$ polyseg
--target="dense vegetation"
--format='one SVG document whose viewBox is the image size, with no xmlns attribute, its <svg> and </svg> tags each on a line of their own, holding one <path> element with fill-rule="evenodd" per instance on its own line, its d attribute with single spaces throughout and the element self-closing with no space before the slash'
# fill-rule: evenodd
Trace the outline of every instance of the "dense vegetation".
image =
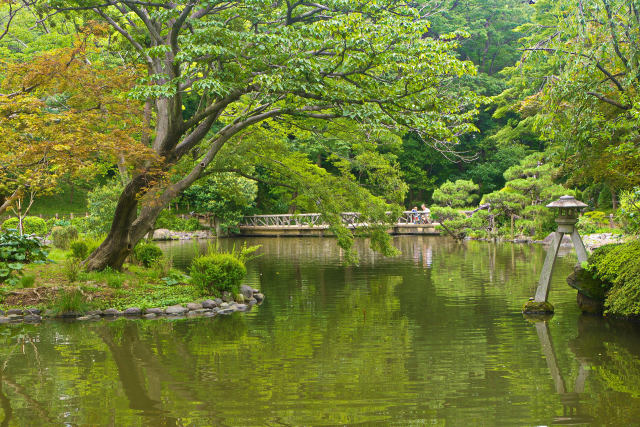
<svg viewBox="0 0 640 427">
<path fill-rule="evenodd" d="M 576 194 L 595 212 L 579 224 L 583 230 L 599 231 L 611 212 L 625 232 L 637 232 L 640 151 L 638 85 L 638 48 L 639 6 L 635 0 L 555 1 L 489 0 L 399 1 L 246 2 L 190 1 L 160 2 L 45 0 L 1 0 L 0 11 L 0 215 L 14 217 L 2 228 L 43 234 L 44 226 L 32 214 L 51 214 L 54 202 L 62 214 L 82 207 L 73 219 L 46 220 L 46 234 L 54 227 L 69 227 L 102 240 L 83 263 L 88 270 L 119 269 L 139 241 L 155 228 L 198 229 L 200 223 L 167 213 L 166 208 L 211 215 L 219 232 L 233 232 L 239 218 L 247 213 L 322 212 L 351 261 L 358 259 L 351 249 L 352 235 L 340 224 L 340 211 L 360 211 L 378 250 L 393 254 L 388 236 L 373 225 L 390 219 L 387 214 L 427 202 L 456 237 L 542 237 L 554 227 L 544 204 L 562 194 Z"/>
</svg>

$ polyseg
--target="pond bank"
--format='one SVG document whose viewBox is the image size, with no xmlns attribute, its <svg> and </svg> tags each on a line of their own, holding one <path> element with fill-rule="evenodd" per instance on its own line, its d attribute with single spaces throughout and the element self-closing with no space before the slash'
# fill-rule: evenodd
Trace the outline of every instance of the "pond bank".
<svg viewBox="0 0 640 427">
<path fill-rule="evenodd" d="M 243 285 L 241 294 L 236 296 L 237 302 L 227 293 L 222 298 L 206 299 L 200 302 L 193 302 L 185 304 L 177 304 L 162 308 L 156 307 L 142 309 L 138 307 L 129 307 L 123 310 L 119 310 L 115 308 L 108 308 L 104 310 L 89 310 L 85 312 L 75 311 L 57 312 L 50 309 L 44 310 L 37 308 L 14 308 L 4 311 L 0 309 L 0 323 L 38 323 L 47 318 L 84 321 L 91 320 L 123 318 L 142 318 L 146 319 L 167 318 L 175 319 L 195 317 L 213 317 L 217 315 L 227 315 L 238 311 L 242 312 L 251 310 L 254 305 L 258 305 L 264 300 L 264 296 L 259 290 Z"/>
</svg>

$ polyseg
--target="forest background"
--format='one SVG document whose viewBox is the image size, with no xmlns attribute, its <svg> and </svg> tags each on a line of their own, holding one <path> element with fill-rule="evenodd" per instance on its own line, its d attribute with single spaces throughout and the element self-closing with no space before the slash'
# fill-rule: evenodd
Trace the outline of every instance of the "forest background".
<svg viewBox="0 0 640 427">
<path fill-rule="evenodd" d="M 639 58 L 640 5 L 634 0 L 484 0 L 448 0 L 404 3 L 426 22 L 420 41 L 433 43 L 432 57 L 418 58 L 422 66 L 448 62 L 432 108 L 439 118 L 427 122 L 435 131 L 427 133 L 391 127 L 376 116 L 380 128 L 370 128 L 372 112 L 355 107 L 323 125 L 319 121 L 335 117 L 318 106 L 298 112 L 292 120 L 273 120 L 241 135 L 231 148 L 222 149 L 207 172 L 165 204 L 181 212 L 213 213 L 224 229 L 233 230 L 241 215 L 320 211 L 329 216 L 343 210 L 387 210 L 394 206 L 407 208 L 424 203 L 435 206 L 434 218 L 450 222 L 453 232 L 474 237 L 527 235 L 544 236 L 554 225 L 543 205 L 565 193 L 577 195 L 595 213 L 582 220 L 586 229 L 597 230 L 605 224 L 605 215 L 612 213 L 628 231 L 637 232 L 640 152 L 638 85 L 640 81 Z M 145 73 L 131 48 L 106 15 L 100 20 L 90 13 L 104 2 L 4 0 L 0 4 L 0 142 L 1 154 L 0 215 L 13 216 L 91 211 L 91 217 L 77 219 L 74 225 L 86 232 L 109 233 L 117 199 L 139 171 L 159 161 L 151 146 L 159 110 L 149 100 L 167 95 Z M 195 149 L 191 160 L 176 162 L 170 171 L 157 174 L 139 187 L 150 188 L 164 181 L 175 184 L 179 175 L 190 168 L 204 152 Z M 181 106 L 185 119 L 198 118 L 200 97 L 187 89 Z M 164 211 L 154 222 L 154 228 L 197 228 Z M 412 75 L 430 80 L 440 72 L 416 66 Z M 300 18 L 326 10 L 301 2 Z M 478 205 L 492 206 L 471 217 L 460 212 Z M 119 17 L 133 28 L 140 25 L 130 11 Z M 217 117 L 210 132 L 226 130 L 225 117 Z M 298 90 L 297 81 L 283 82 L 282 92 Z M 333 230 L 347 247 L 349 238 L 338 228 Z M 161 46 L 148 47 L 152 55 L 162 55 Z M 302 61 L 296 69 L 301 74 L 310 72 Z M 387 1 L 379 8 L 389 8 L 402 2 Z M 63 224 L 50 219 L 47 227 Z M 217 6 L 234 2 L 206 2 Z M 460 61 L 449 60 L 449 51 Z"/>
</svg>

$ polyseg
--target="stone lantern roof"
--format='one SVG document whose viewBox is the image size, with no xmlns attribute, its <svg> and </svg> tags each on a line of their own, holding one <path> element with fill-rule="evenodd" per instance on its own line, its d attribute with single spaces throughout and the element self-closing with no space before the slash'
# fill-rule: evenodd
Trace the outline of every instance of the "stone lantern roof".
<svg viewBox="0 0 640 427">
<path fill-rule="evenodd" d="M 582 208 L 587 207 L 587 204 L 577 200 L 572 196 L 568 195 L 564 195 L 557 200 L 547 205 L 546 207 L 551 208 Z"/>
</svg>

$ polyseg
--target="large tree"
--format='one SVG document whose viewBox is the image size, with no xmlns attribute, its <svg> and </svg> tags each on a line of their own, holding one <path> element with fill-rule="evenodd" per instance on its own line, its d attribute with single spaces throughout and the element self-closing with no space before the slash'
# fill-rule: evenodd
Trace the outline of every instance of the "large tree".
<svg viewBox="0 0 640 427">
<path fill-rule="evenodd" d="M 303 122 L 305 128 L 321 126 L 322 122 L 345 118 L 355 123 L 357 131 L 367 135 L 412 131 L 440 150 L 454 151 L 458 135 L 471 131 L 477 100 L 473 93 L 455 88 L 454 79 L 474 72 L 473 64 L 458 60 L 453 53 L 456 41 L 424 37 L 430 24 L 420 16 L 420 10 L 398 0 L 324 0 L 319 2 L 258 0 L 247 1 L 189 0 L 172 1 L 116 0 L 87 1 L 49 0 L 40 5 L 49 7 L 49 13 L 90 12 L 93 17 L 111 25 L 116 35 L 130 47 L 129 56 L 145 66 L 149 75 L 133 90 L 133 95 L 152 104 L 155 112 L 155 128 L 150 145 L 161 160 L 132 176 L 119 199 L 111 229 L 105 241 L 86 261 L 86 268 L 120 267 L 136 243 L 151 230 L 159 212 L 179 194 L 203 176 L 225 144 L 240 142 L 246 133 L 257 126 L 263 130 L 286 123 L 294 127 Z M 185 114 L 187 101 L 195 99 L 197 107 L 193 113 Z M 364 218 L 375 222 L 382 219 L 377 208 L 378 217 Z M 326 200 L 318 200 L 320 210 Z M 187 158 L 191 168 L 184 167 Z"/>
</svg>

